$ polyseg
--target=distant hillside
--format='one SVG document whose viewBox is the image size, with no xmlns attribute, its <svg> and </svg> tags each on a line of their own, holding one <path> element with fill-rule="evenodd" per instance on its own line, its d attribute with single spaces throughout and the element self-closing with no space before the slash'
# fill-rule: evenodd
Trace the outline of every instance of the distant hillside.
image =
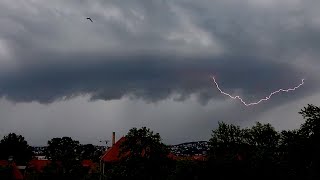
<svg viewBox="0 0 320 180">
<path fill-rule="evenodd" d="M 45 149 L 46 151 L 47 146 L 35 146 L 31 147 L 34 154 L 34 155 L 39 156 L 46 154 L 45 153 Z M 103 146 L 96 146 L 94 147 L 98 149 L 97 150 L 102 152 L 105 151 L 107 147 Z"/>
<path fill-rule="evenodd" d="M 188 142 L 169 146 L 172 153 L 173 153 L 178 156 L 185 156 L 202 155 L 206 155 L 208 151 L 208 142 L 206 141 L 198 141 L 194 142 Z M 38 156 L 40 155 L 44 155 L 44 152 L 46 148 L 46 146 L 43 146 L 39 147 L 32 147 L 33 149 L 34 154 Z M 104 146 L 96 146 L 96 148 L 102 151 L 103 151 L 107 148 Z"/>
<path fill-rule="evenodd" d="M 176 145 L 172 145 L 170 146 L 171 152 L 175 154 L 176 155 L 181 156 L 185 156 L 202 155 L 206 155 L 208 151 L 208 142 L 206 141 L 197 141 L 195 142 L 188 142 Z"/>
</svg>

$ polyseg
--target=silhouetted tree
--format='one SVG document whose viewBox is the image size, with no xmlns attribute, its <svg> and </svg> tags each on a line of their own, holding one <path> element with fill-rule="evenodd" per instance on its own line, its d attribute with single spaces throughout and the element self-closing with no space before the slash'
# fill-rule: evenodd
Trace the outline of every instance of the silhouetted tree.
<svg viewBox="0 0 320 180">
<path fill-rule="evenodd" d="M 301 126 L 299 130 L 300 134 L 305 138 L 305 146 L 307 150 L 307 151 L 304 152 L 308 154 L 305 156 L 308 161 L 308 165 L 307 166 L 309 172 L 310 178 L 312 178 L 316 179 L 316 178 L 320 179 L 320 171 L 319 173 L 320 165 L 320 133 L 320 107 L 315 106 L 310 104 L 308 104 L 308 106 L 303 108 L 299 113 L 300 114 L 301 114 L 306 121 Z"/>
<path fill-rule="evenodd" d="M 26 140 L 25 140 L 23 136 L 15 134 L 16 133 L 11 133 L 6 136 L 2 137 L 4 138 L 0 141 L 0 159 L 7 160 L 8 160 L 9 156 L 12 156 L 14 161 L 18 164 L 22 165 L 26 165 L 29 160 L 31 160 L 33 154 L 32 149 L 28 144 Z"/>
<path fill-rule="evenodd" d="M 83 159 L 90 159 L 90 160 L 94 159 L 94 156 L 97 148 L 94 145 L 90 144 L 86 144 L 84 145 L 80 145 L 80 158 Z"/>
<path fill-rule="evenodd" d="M 63 137 L 61 138 L 54 138 L 48 141 L 48 145 L 45 153 L 48 158 L 54 162 L 53 166 L 55 166 L 59 167 L 58 163 L 59 165 L 60 163 L 63 169 L 63 174 L 67 175 L 74 174 L 78 174 L 82 167 L 81 165 L 80 156 L 80 146 L 79 141 L 73 140 L 72 138 L 68 137 Z"/>
<path fill-rule="evenodd" d="M 159 134 L 159 133 L 154 134 L 151 130 L 145 127 L 143 127 L 140 129 L 134 128 L 130 129 L 128 133 L 125 137 L 125 141 L 121 144 L 121 150 L 122 154 L 125 153 L 130 152 L 130 153 L 126 155 L 126 158 L 132 159 L 136 158 L 155 159 L 166 157 L 167 157 L 169 151 L 166 145 L 165 145 L 161 142 L 161 138 Z"/>
<path fill-rule="evenodd" d="M 217 129 L 212 131 L 212 134 L 209 143 L 210 154 L 211 158 L 217 159 L 230 160 L 234 160 L 238 158 L 239 152 L 240 149 L 244 142 L 243 135 L 243 133 L 239 126 L 236 126 L 231 124 L 227 124 L 223 122 L 219 122 L 218 124 L 218 128 Z"/>
<path fill-rule="evenodd" d="M 154 134 L 151 130 L 146 128 L 145 126 L 140 129 L 134 128 L 130 129 L 128 133 L 125 137 L 125 141 L 121 144 L 120 148 L 120 152 L 121 162 L 117 166 L 113 166 L 113 169 L 109 172 L 113 172 L 113 176 L 117 175 L 117 178 L 125 178 L 123 177 L 138 179 L 162 179 L 168 175 L 168 169 L 169 161 L 168 157 L 169 151 L 166 145 L 161 142 L 161 136 L 157 133 Z"/>
<path fill-rule="evenodd" d="M 212 136 L 209 142 L 210 148 L 210 166 L 216 170 L 216 179 L 228 179 L 228 177 L 235 177 L 240 178 L 243 174 L 246 178 L 259 179 L 276 179 L 280 178 L 287 179 L 319 179 L 320 169 L 320 108 L 309 104 L 299 112 L 306 120 L 298 130 L 289 130 L 279 133 L 269 124 L 262 124 L 257 122 L 253 127 L 242 129 L 240 127 L 231 124 L 219 123 L 219 127 L 213 131 Z"/>
<path fill-rule="evenodd" d="M 245 130 L 245 141 L 249 148 L 248 153 L 246 157 L 249 162 L 250 166 L 255 173 L 260 175 L 266 177 L 274 175 L 274 173 L 269 173 L 275 171 L 276 166 L 279 159 L 278 150 L 279 145 L 280 135 L 270 124 L 262 124 L 257 122 L 255 126 Z"/>
<path fill-rule="evenodd" d="M 239 175 L 244 173 L 242 168 L 243 166 L 241 161 L 243 152 L 245 147 L 244 140 L 244 136 L 243 132 L 239 126 L 223 123 L 225 122 L 219 122 L 217 129 L 212 131 L 211 137 L 209 141 L 209 157 L 211 169 L 215 172 L 215 178 L 217 179 L 232 178 L 239 177 Z"/>
<path fill-rule="evenodd" d="M 80 155 L 80 159 L 83 160 L 91 160 L 95 162 L 99 162 L 100 160 L 100 156 L 102 155 L 103 151 L 99 149 L 95 146 L 91 144 L 83 144 L 85 145 L 80 145 L 79 147 Z"/>
<path fill-rule="evenodd" d="M 289 178 L 302 178 L 306 177 L 308 162 L 307 159 L 308 159 L 307 154 L 308 154 L 306 146 L 307 141 L 308 141 L 307 137 L 303 136 L 300 132 L 299 130 L 290 130 L 286 131 L 282 131 L 281 134 L 279 149 L 280 163 L 280 169 L 284 175 L 282 176 L 285 176 Z"/>
</svg>

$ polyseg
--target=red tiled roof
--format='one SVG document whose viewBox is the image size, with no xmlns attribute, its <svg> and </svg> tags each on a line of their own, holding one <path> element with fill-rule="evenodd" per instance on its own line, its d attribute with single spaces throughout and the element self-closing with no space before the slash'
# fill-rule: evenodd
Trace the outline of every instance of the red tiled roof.
<svg viewBox="0 0 320 180">
<path fill-rule="evenodd" d="M 85 167 L 94 167 L 96 164 L 91 160 L 83 160 L 82 162 L 82 166 Z"/>
<path fill-rule="evenodd" d="M 93 163 L 95 162 L 93 162 L 90 160 L 83 160 L 82 162 L 82 166 L 85 167 L 90 167 L 96 164 Z"/>
<path fill-rule="evenodd" d="M 44 167 L 48 166 L 51 162 L 50 160 L 40 160 L 34 159 L 29 162 L 29 167 L 34 168 L 36 171 L 41 172 L 43 171 Z"/>
<path fill-rule="evenodd" d="M 82 166 L 88 168 L 89 169 L 89 173 L 91 173 L 97 170 L 98 166 L 99 165 L 91 160 L 83 160 L 82 162 Z"/>
<path fill-rule="evenodd" d="M 120 160 L 119 157 L 120 146 L 126 139 L 127 138 L 123 137 L 119 139 L 112 147 L 107 150 L 101 158 L 102 161 L 107 162 L 115 162 Z M 167 157 L 173 160 L 176 160 L 177 158 L 177 156 L 172 153 L 169 153 Z M 131 152 L 127 152 L 124 156 L 128 155 Z M 142 154 L 143 156 L 145 152 L 143 150 Z"/>
<path fill-rule="evenodd" d="M 191 159 L 201 161 L 205 161 L 208 159 L 204 156 L 200 155 L 195 155 L 191 157 L 193 158 Z"/>
<path fill-rule="evenodd" d="M 30 168 L 34 168 L 36 171 L 41 172 L 42 172 L 44 168 L 50 164 L 52 162 L 49 160 L 42 160 L 34 159 L 29 162 L 29 166 Z M 96 162 L 95 164 L 92 160 L 83 160 L 82 162 L 82 166 L 84 167 L 88 167 L 93 168 L 96 166 Z M 58 162 L 56 163 L 60 164 L 62 163 Z"/>
<path fill-rule="evenodd" d="M 23 180 L 23 176 L 19 169 L 17 167 L 15 163 L 14 162 L 10 164 L 7 160 L 0 160 L 0 166 L 9 166 L 9 164 L 12 168 L 13 175 L 15 180 Z"/>
<path fill-rule="evenodd" d="M 112 147 L 111 147 L 107 150 L 101 158 L 102 161 L 107 162 L 112 162 L 119 161 L 119 159 L 120 145 L 125 141 L 125 137 L 120 138 Z"/>
<path fill-rule="evenodd" d="M 9 164 L 7 160 L 0 160 L 0 166 L 2 167 L 10 165 Z"/>
<path fill-rule="evenodd" d="M 173 160 L 177 160 L 178 157 L 174 154 L 170 152 L 168 155 L 168 158 Z"/>
</svg>

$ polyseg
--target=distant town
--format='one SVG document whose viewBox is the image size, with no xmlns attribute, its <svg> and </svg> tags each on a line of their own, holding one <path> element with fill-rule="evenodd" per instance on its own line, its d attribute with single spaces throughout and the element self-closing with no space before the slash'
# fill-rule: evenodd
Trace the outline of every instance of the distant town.
<svg viewBox="0 0 320 180">
<path fill-rule="evenodd" d="M 203 156 L 207 155 L 209 147 L 209 146 L 207 141 L 195 141 L 193 142 L 188 142 L 175 145 L 170 145 L 169 147 L 171 152 L 176 155 L 179 156 L 196 156 L 203 155 Z M 45 155 L 45 151 L 47 147 L 48 146 L 32 146 L 32 150 L 34 154 L 37 159 L 46 159 Z M 99 151 L 103 152 L 104 151 L 109 147 L 105 146 L 100 146 L 96 145 L 95 148 Z"/>
</svg>

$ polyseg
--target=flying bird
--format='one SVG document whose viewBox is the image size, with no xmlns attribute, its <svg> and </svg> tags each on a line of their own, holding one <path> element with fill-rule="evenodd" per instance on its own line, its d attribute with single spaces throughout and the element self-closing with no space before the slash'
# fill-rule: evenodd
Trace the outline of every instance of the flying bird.
<svg viewBox="0 0 320 180">
<path fill-rule="evenodd" d="M 91 18 L 89 18 L 91 17 L 85 18 L 91 21 L 92 22 L 93 22 Z"/>
</svg>

